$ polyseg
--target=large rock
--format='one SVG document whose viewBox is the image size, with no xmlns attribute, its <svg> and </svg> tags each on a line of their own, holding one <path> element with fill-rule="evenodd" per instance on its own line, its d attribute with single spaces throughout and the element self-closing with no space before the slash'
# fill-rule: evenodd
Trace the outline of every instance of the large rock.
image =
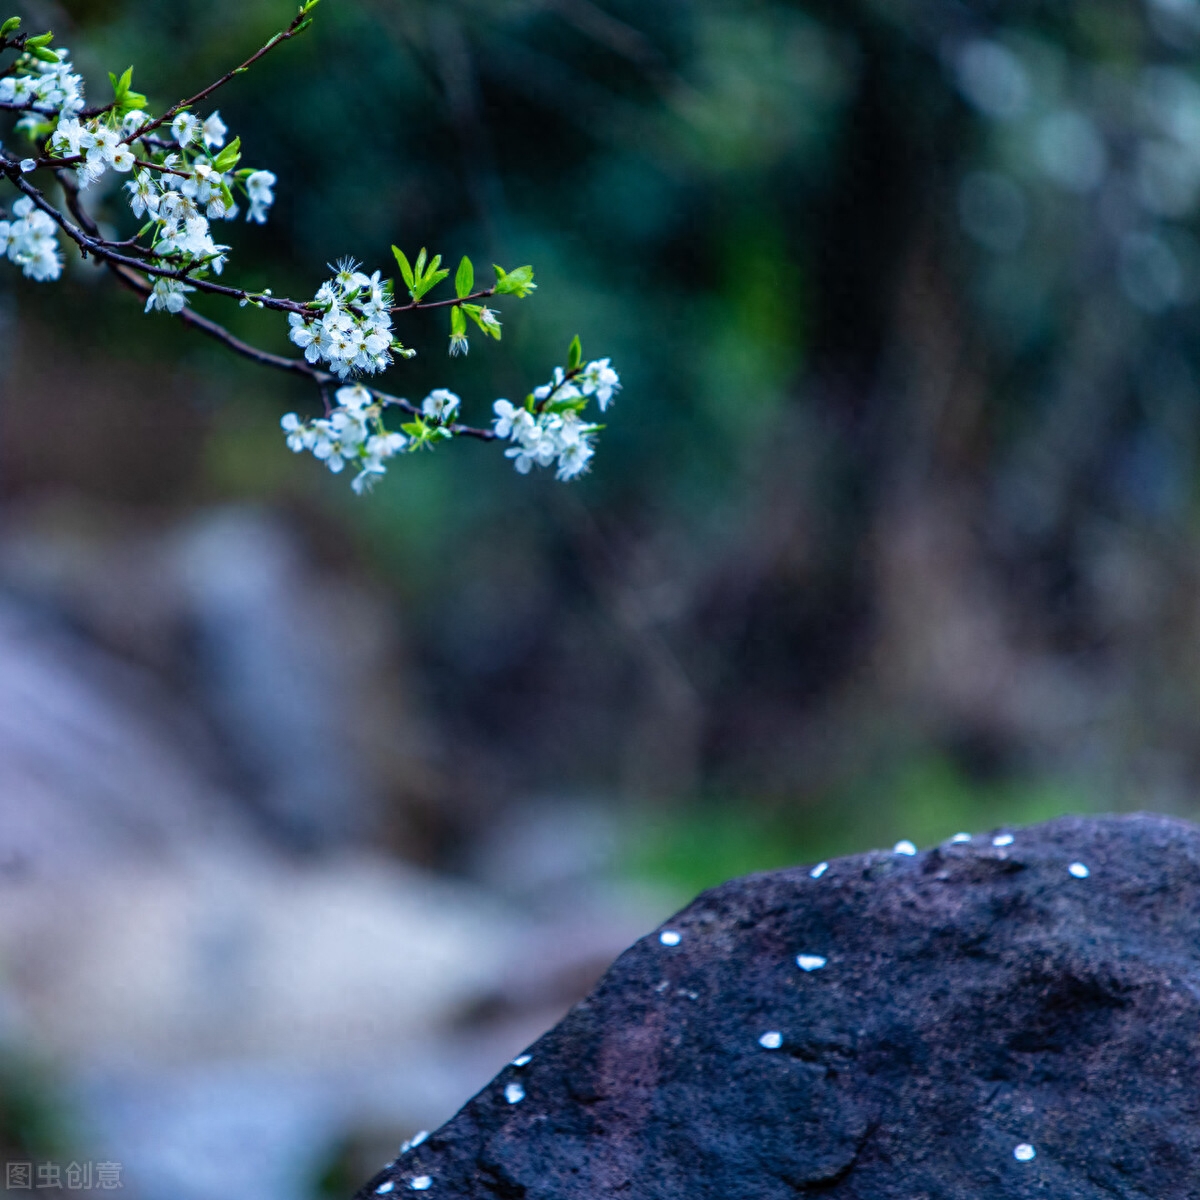
<svg viewBox="0 0 1200 1200">
<path fill-rule="evenodd" d="M 1065 818 L 1005 836 L 946 843 L 917 855 L 877 852 L 835 861 L 817 876 L 807 867 L 748 877 L 707 892 L 662 928 L 681 937 L 646 936 L 621 956 L 592 994 L 531 1048 L 528 1065 L 508 1067 L 450 1122 L 363 1187 L 361 1198 L 391 1194 L 541 1200 L 707 1200 L 774 1200 L 812 1194 L 847 1200 L 981 1200 L 986 1197 L 1068 1199 L 1200 1197 L 1200 828 L 1155 815 L 1102 819 Z M 799 970 L 798 955 L 821 956 L 826 965 Z M 775 1050 L 759 1041 L 774 1030 L 782 1039 Z"/>
</svg>

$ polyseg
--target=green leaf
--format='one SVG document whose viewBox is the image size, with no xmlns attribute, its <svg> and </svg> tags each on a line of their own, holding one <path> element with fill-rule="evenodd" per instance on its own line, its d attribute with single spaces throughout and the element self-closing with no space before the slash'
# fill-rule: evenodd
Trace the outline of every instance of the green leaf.
<svg viewBox="0 0 1200 1200">
<path fill-rule="evenodd" d="M 405 283 L 410 290 L 414 287 L 414 275 L 412 267 L 402 250 L 397 245 L 392 245 L 392 250 L 395 257 Z"/>
<path fill-rule="evenodd" d="M 449 276 L 449 271 L 445 269 L 437 270 L 437 263 L 441 261 L 436 256 L 423 279 L 410 290 L 413 299 L 418 301 L 433 288 Z"/>
<path fill-rule="evenodd" d="M 461 337 L 466 335 L 466 319 L 461 306 L 454 306 L 451 310 L 451 337 Z"/>
<path fill-rule="evenodd" d="M 417 258 L 414 270 L 414 275 L 418 281 L 422 279 L 425 273 L 425 269 L 427 258 L 427 250 L 422 246 Z"/>
<path fill-rule="evenodd" d="M 494 264 L 497 280 L 495 291 L 499 294 L 511 294 L 521 298 L 528 296 L 537 286 L 533 281 L 534 272 L 532 266 L 528 265 L 517 268 L 510 272 L 506 272 L 500 267 Z"/>
<path fill-rule="evenodd" d="M 224 173 L 234 167 L 240 159 L 240 137 L 235 137 L 213 160 L 212 165 L 214 170 Z"/>
<path fill-rule="evenodd" d="M 470 259 L 464 256 L 459 265 L 455 278 L 456 295 L 461 299 L 471 294 L 474 282 L 474 270 Z"/>
<path fill-rule="evenodd" d="M 140 109 L 144 109 L 147 103 L 147 99 L 146 95 L 138 92 L 128 91 L 125 95 L 122 107 L 127 110 Z"/>
<path fill-rule="evenodd" d="M 586 407 L 588 402 L 586 398 L 551 401 L 545 405 L 545 411 L 552 414 L 560 414 L 566 412 L 582 412 Z"/>
<path fill-rule="evenodd" d="M 51 63 L 59 63 L 60 59 L 58 54 L 43 47 L 36 47 L 30 51 L 34 57 L 44 62 Z"/>
<path fill-rule="evenodd" d="M 48 32 L 43 34 L 27 38 L 25 42 L 26 49 L 33 49 L 47 46 L 53 39 L 53 32 Z"/>
<path fill-rule="evenodd" d="M 582 354 L 580 338 L 577 334 L 569 345 L 567 367 L 568 371 L 573 371 L 579 367 L 582 359 Z"/>
<path fill-rule="evenodd" d="M 21 21 L 21 17 L 15 16 L 7 19 L 0 27 L 0 38 L 8 34 L 13 32 L 19 28 Z"/>
</svg>

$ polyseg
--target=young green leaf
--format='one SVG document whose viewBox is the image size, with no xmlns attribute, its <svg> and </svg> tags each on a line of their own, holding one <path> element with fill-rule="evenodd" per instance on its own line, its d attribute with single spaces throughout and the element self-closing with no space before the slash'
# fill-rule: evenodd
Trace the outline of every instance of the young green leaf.
<svg viewBox="0 0 1200 1200">
<path fill-rule="evenodd" d="M 406 286 L 411 290 L 414 286 L 415 280 L 413 270 L 407 258 L 397 245 L 392 245 L 392 250 L 399 267 Z"/>
<path fill-rule="evenodd" d="M 427 258 L 427 251 L 423 246 L 419 253 L 415 264 L 414 273 L 415 277 L 419 281 L 424 277 Z"/>
<path fill-rule="evenodd" d="M 51 63 L 56 63 L 60 62 L 59 54 L 43 47 L 36 47 L 30 51 L 34 57 L 44 62 Z"/>
<path fill-rule="evenodd" d="M 54 36 L 51 31 L 46 33 L 27 38 L 25 42 L 26 49 L 32 49 L 46 46 L 52 41 Z"/>
<path fill-rule="evenodd" d="M 436 255 L 429 264 L 427 268 L 423 266 L 425 252 L 423 249 L 418 259 L 415 275 L 418 277 L 414 287 L 409 290 L 415 302 L 419 300 L 429 291 L 443 280 L 448 277 L 449 273 L 447 269 L 440 269 L 441 255 Z"/>
<path fill-rule="evenodd" d="M 214 170 L 223 173 L 234 167 L 240 159 L 240 137 L 235 137 L 213 160 L 212 165 Z"/>
<path fill-rule="evenodd" d="M 470 259 L 464 256 L 459 265 L 455 278 L 455 285 L 457 297 L 461 299 L 471 294 L 474 281 L 474 270 Z"/>
<path fill-rule="evenodd" d="M 7 19 L 0 27 L 0 37 L 5 36 L 15 31 L 19 28 L 21 21 L 20 17 L 15 16 Z"/>
<path fill-rule="evenodd" d="M 533 268 L 529 265 L 519 267 L 510 272 L 506 272 L 500 267 L 494 264 L 497 281 L 495 290 L 497 294 L 510 294 L 522 298 L 528 296 L 537 286 L 533 281 Z"/>
<path fill-rule="evenodd" d="M 439 284 L 449 276 L 450 272 L 446 268 L 428 273 L 417 290 L 416 299 L 422 298 L 426 293 Z"/>
<path fill-rule="evenodd" d="M 582 359 L 582 354 L 580 338 L 577 334 L 569 345 L 567 367 L 568 371 L 574 371 L 579 367 Z"/>
</svg>

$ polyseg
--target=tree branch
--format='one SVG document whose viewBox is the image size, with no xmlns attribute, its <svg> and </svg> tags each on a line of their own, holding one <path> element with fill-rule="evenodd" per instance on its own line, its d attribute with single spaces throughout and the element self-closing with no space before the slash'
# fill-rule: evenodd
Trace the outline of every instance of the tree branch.
<svg viewBox="0 0 1200 1200">
<path fill-rule="evenodd" d="M 140 270 L 151 276 L 184 282 L 202 292 L 253 303 L 272 310 L 307 314 L 311 312 L 307 304 L 288 299 L 263 295 L 197 278 L 191 272 L 206 264 L 197 262 L 191 269 L 179 270 L 155 266 L 113 251 L 108 243 L 98 236 L 91 236 L 65 218 L 61 212 L 46 200 L 43 194 L 24 179 L 17 162 L 0 153 L 0 171 L 40 209 L 48 215 L 84 252 L 106 262 Z"/>
</svg>

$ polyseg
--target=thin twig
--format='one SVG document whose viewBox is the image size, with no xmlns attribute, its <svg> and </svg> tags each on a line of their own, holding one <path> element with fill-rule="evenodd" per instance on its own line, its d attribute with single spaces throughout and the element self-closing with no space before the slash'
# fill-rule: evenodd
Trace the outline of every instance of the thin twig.
<svg viewBox="0 0 1200 1200">
<path fill-rule="evenodd" d="M 265 45 L 239 66 L 234 68 L 190 98 L 179 102 L 167 110 L 164 114 L 122 140 L 126 143 L 153 130 L 170 121 L 180 112 L 199 103 L 221 87 L 246 70 L 275 47 L 295 36 L 305 19 L 304 11 L 300 11 L 286 29 L 270 38 Z"/>
<path fill-rule="evenodd" d="M 218 341 L 233 352 L 258 364 L 309 378 L 319 388 L 327 413 L 332 410 L 327 395 L 328 388 L 345 386 L 346 381 L 333 374 L 314 367 L 302 359 L 295 359 L 265 351 L 238 338 L 222 325 L 187 308 L 175 314 L 185 325 Z M 123 285 L 144 299 L 151 293 L 151 286 L 129 267 L 109 263 L 109 268 Z M 360 382 L 364 388 L 383 405 L 398 408 L 412 415 L 422 416 L 421 409 L 409 401 Z M 465 436 L 487 441 L 495 440 L 497 436 L 492 430 L 456 423 L 447 427 L 457 436 Z"/>
<path fill-rule="evenodd" d="M 417 301 L 402 305 L 393 306 L 389 311 L 393 312 L 404 312 L 419 309 L 433 309 L 457 306 L 476 300 L 488 298 L 495 294 L 497 288 L 493 287 L 461 298 L 455 298 L 424 303 Z"/>
</svg>

